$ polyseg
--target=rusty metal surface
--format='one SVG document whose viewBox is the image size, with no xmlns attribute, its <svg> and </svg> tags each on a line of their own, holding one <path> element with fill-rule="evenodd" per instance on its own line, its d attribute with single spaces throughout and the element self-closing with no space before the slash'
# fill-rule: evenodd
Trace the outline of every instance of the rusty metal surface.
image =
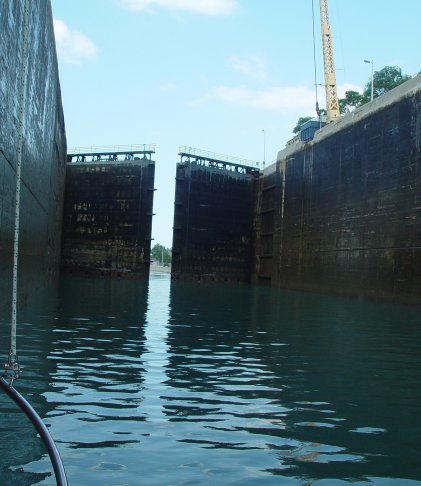
<svg viewBox="0 0 421 486">
<path fill-rule="evenodd" d="M 259 208 L 261 229 L 257 239 L 257 255 L 254 267 L 254 281 L 279 286 L 386 298 L 411 302 L 421 302 L 421 157 L 420 153 L 421 125 L 421 89 L 377 109 L 363 119 L 336 130 L 329 136 L 305 145 L 277 162 L 276 170 L 264 176 L 262 197 Z M 269 212 L 273 205 L 273 215 Z"/>
<path fill-rule="evenodd" d="M 174 214 L 172 278 L 203 280 L 239 282 L 250 282 L 250 277 L 252 253 L 254 189 L 258 175 L 257 171 L 242 173 L 215 166 L 204 165 L 193 162 L 182 162 L 177 165 Z"/>
<path fill-rule="evenodd" d="M 63 225 L 62 272 L 68 273 L 109 276 L 144 278 L 149 276 L 152 223 L 155 163 L 145 158 L 131 162 L 105 163 L 67 163 L 67 170 Z"/>
<path fill-rule="evenodd" d="M 52 16 L 50 2 L 42 0 L 29 1 L 29 33 L 26 69 L 25 109 L 23 116 L 24 133 L 23 137 L 19 269 L 22 277 L 29 275 L 35 266 L 39 272 L 38 281 L 20 278 L 20 301 L 29 292 L 28 283 L 42 285 L 45 278 L 56 278 L 59 269 L 62 214 L 65 168 L 66 144 L 65 131 L 54 39 Z M 0 4 L 0 28 L 2 40 L 0 44 L 0 105 L 2 115 L 0 119 L 0 309 L 11 299 L 12 246 L 14 221 L 14 199 L 16 179 L 17 121 L 19 77 L 23 61 L 22 57 L 23 1 L 3 0 Z"/>
</svg>

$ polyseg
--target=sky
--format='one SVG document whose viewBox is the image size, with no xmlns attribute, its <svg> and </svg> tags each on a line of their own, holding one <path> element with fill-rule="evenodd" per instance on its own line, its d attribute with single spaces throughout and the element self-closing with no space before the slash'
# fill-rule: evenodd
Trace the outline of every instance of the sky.
<svg viewBox="0 0 421 486">
<path fill-rule="evenodd" d="M 179 160 L 179 147 L 184 146 L 270 164 L 293 135 L 292 131 L 300 116 L 315 116 L 316 85 L 324 82 L 319 3 L 313 0 L 315 44 L 313 40 L 312 0 L 51 0 L 54 22 L 68 148 L 142 144 L 156 144 L 156 152 L 153 158 L 156 162 L 153 231 L 154 242 L 170 248 L 172 243 L 173 209 L 176 165 Z M 421 71 L 421 57 L 417 40 L 421 10 L 421 0 L 328 0 L 339 98 L 349 89 L 361 91 L 371 77 L 372 65 L 363 61 L 372 60 L 375 71 L 389 65 L 401 67 L 404 73 L 413 75 Z M 325 106 L 324 87 L 317 86 L 317 96 L 321 108 Z"/>
</svg>

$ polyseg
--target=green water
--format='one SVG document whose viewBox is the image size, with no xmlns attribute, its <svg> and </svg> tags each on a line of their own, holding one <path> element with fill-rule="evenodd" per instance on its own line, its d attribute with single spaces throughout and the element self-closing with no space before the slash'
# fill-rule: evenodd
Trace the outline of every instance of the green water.
<svg viewBox="0 0 421 486">
<path fill-rule="evenodd" d="M 25 374 L 15 386 L 32 403 L 49 427 L 62 456 L 71 486 L 176 485 L 325 485 L 348 484 L 402 485 L 421 484 L 421 308 L 254 287 L 170 282 L 168 275 L 153 274 L 149 283 L 119 280 L 63 279 L 58 289 L 52 289 L 20 316 L 18 347 Z M 33 428 L 5 395 L 0 394 L 0 485 L 55 484 L 49 459 Z M 0 322 L 0 351 L 6 359 L 8 325 L 4 320 Z"/>
</svg>

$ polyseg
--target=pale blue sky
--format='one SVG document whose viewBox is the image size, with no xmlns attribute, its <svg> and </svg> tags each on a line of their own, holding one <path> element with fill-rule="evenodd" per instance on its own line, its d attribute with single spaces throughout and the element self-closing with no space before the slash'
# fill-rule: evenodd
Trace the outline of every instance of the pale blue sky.
<svg viewBox="0 0 421 486">
<path fill-rule="evenodd" d="M 67 137 L 69 147 L 156 143 L 156 169 L 153 232 L 154 241 L 170 247 L 172 240 L 174 180 L 179 147 L 183 145 L 262 162 L 266 137 L 266 163 L 271 162 L 292 136 L 292 129 L 300 116 L 314 115 L 315 103 L 311 0 L 52 0 Z M 371 76 L 371 67 L 363 59 L 373 59 L 375 71 L 387 65 L 399 65 L 405 73 L 413 75 L 421 70 L 418 40 L 421 0 L 328 0 L 339 92 L 363 87 Z M 320 32 L 319 1 L 314 0 L 318 83 L 324 83 Z M 318 87 L 320 106 L 325 105 L 324 90 Z"/>
</svg>

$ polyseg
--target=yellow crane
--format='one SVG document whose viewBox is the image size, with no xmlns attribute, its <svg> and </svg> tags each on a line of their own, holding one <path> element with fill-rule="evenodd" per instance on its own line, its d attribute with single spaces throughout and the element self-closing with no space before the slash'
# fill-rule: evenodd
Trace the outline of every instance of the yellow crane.
<svg viewBox="0 0 421 486">
<path fill-rule="evenodd" d="M 340 116 L 339 102 L 337 93 L 336 78 L 335 72 L 333 50 L 328 11 L 328 0 L 319 0 L 320 4 L 320 10 L 322 34 L 323 57 L 324 61 L 325 86 L 326 96 L 327 123 L 329 123 Z"/>
</svg>

